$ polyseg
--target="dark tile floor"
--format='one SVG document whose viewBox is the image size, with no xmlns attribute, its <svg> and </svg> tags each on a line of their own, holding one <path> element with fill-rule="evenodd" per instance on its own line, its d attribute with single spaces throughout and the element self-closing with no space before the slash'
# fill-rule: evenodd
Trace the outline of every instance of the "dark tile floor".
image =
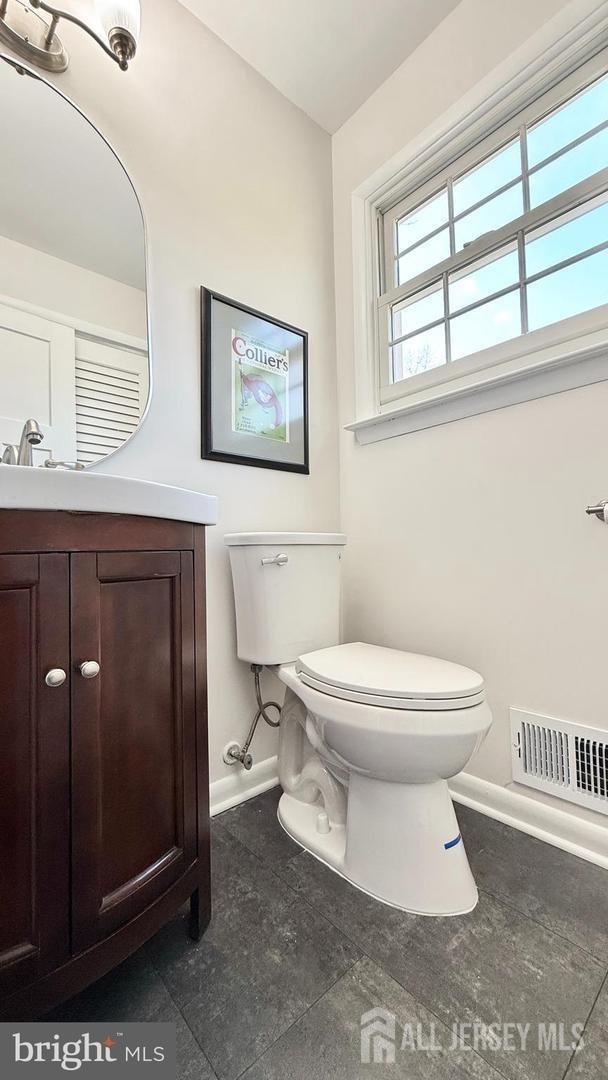
<svg viewBox="0 0 608 1080">
<path fill-rule="evenodd" d="M 200 944 L 189 941 L 182 914 L 118 969 L 51 1015 L 68 1020 L 170 1020 L 178 1026 L 179 1080 L 357 1080 L 362 1077 L 423 1080 L 607 1080 L 608 1065 L 608 872 L 462 807 L 456 809 L 480 892 L 480 904 L 470 916 L 432 920 L 405 914 L 369 899 L 297 847 L 281 830 L 276 820 L 278 788 L 223 814 L 213 822 L 213 919 Z M 360 1016 L 375 1007 L 395 1015 L 397 1039 L 393 1062 L 362 1064 Z M 583 1035 L 575 1052 L 572 1029 L 577 1023 Z M 454 1030 L 465 1042 L 453 1049 Z"/>
</svg>

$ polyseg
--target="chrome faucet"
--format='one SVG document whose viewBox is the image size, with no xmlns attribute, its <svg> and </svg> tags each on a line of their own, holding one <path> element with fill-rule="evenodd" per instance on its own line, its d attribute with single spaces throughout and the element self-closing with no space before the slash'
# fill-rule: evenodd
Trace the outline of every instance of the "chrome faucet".
<svg viewBox="0 0 608 1080">
<path fill-rule="evenodd" d="M 43 441 L 44 436 L 36 420 L 30 417 L 24 424 L 19 445 L 18 447 L 12 444 L 5 444 L 5 449 L 1 459 L 2 463 L 23 466 L 33 466 L 33 458 L 32 447 L 39 444 Z"/>
<path fill-rule="evenodd" d="M 40 444 L 43 440 L 44 436 L 36 420 L 31 418 L 25 421 L 20 441 L 18 452 L 18 460 L 16 464 L 26 466 L 33 466 L 33 459 L 32 446 Z"/>
</svg>

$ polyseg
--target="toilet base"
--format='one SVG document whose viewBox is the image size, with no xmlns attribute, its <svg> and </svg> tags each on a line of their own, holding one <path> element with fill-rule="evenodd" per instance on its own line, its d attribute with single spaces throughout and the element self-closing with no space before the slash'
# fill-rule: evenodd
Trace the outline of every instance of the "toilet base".
<svg viewBox="0 0 608 1080">
<path fill-rule="evenodd" d="M 285 831 L 307 851 L 361 890 L 379 901 L 410 913 L 431 916 L 454 916 L 470 912 L 477 905 L 478 893 L 469 865 L 446 781 L 440 780 L 427 784 L 400 784 L 373 779 L 352 772 L 349 780 L 347 826 L 333 825 L 328 833 L 318 832 L 318 819 L 323 810 L 323 802 L 305 803 L 285 793 L 279 801 L 278 819 Z"/>
</svg>

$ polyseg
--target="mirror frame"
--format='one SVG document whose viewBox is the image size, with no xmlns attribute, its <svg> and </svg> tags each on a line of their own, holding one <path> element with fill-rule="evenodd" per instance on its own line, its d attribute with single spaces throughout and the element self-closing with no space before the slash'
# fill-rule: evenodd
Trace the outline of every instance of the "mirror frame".
<svg viewBox="0 0 608 1080">
<path fill-rule="evenodd" d="M 148 231 L 144 210 L 136 187 L 122 159 L 107 137 L 103 134 L 82 108 L 52 82 L 27 63 L 0 49 L 0 61 L 5 62 L 14 69 L 17 76 L 34 78 L 45 85 L 64 100 L 67 104 L 76 110 L 107 146 L 121 168 L 134 194 L 142 220 L 144 256 L 144 273 L 146 309 L 147 350 L 148 356 L 148 396 L 137 427 L 124 441 L 121 445 L 96 461 L 83 466 L 86 471 L 93 470 L 118 454 L 130 443 L 139 432 L 149 413 L 154 385 L 151 312 L 149 287 L 150 279 L 150 265 Z"/>
</svg>

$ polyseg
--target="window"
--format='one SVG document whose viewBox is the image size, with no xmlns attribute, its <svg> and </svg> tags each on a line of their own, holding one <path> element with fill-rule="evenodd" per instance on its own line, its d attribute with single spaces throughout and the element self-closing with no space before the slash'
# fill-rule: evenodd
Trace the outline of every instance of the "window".
<svg viewBox="0 0 608 1080">
<path fill-rule="evenodd" d="M 605 54 L 562 82 L 447 169 L 381 213 L 382 292 L 378 299 L 380 362 L 380 407 L 421 389 L 504 360 L 509 341 L 522 354 L 530 343 L 524 336 L 542 333 L 546 328 L 608 304 L 608 79 Z"/>
</svg>

